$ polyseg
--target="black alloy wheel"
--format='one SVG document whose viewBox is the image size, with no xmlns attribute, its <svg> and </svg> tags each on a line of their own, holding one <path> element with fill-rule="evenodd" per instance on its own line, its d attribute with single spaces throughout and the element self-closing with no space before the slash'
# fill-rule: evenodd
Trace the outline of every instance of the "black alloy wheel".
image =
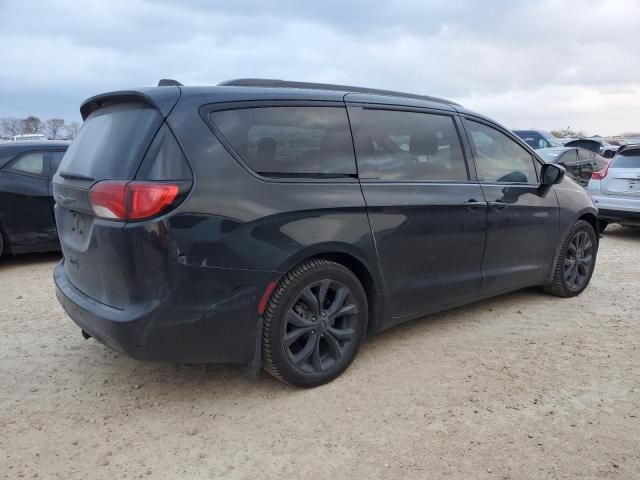
<svg viewBox="0 0 640 480">
<path fill-rule="evenodd" d="M 568 287 L 573 290 L 578 290 L 584 287 L 589 278 L 594 260 L 594 245 L 586 231 L 580 230 L 574 234 L 569 243 L 565 257 L 564 264 L 564 276 Z"/>
<path fill-rule="evenodd" d="M 358 308 L 352 293 L 348 287 L 332 279 L 323 279 L 304 288 L 294 301 L 286 315 L 285 324 L 282 334 L 282 339 L 289 361 L 297 368 L 304 372 L 321 373 L 331 368 L 343 358 L 348 347 L 357 337 L 357 318 Z"/>
<path fill-rule="evenodd" d="M 551 283 L 545 286 L 545 290 L 551 294 L 562 297 L 571 297 L 580 294 L 588 285 L 595 267 L 598 247 L 598 237 L 594 228 L 591 224 L 583 220 L 578 220 L 569 230 L 565 237 L 557 260 L 553 278 Z"/>
<path fill-rule="evenodd" d="M 314 259 L 303 263 L 294 268 L 281 279 L 269 300 L 263 319 L 263 363 L 266 371 L 280 380 L 293 385 L 311 387 L 331 381 L 346 369 L 354 359 L 365 334 L 368 315 L 368 306 L 365 292 L 357 277 L 343 265 L 323 259 Z"/>
</svg>

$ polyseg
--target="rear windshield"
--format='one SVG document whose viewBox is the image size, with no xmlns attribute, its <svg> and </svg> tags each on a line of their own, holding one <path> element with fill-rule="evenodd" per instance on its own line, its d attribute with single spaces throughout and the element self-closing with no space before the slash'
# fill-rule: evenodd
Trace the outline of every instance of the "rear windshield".
<svg viewBox="0 0 640 480">
<path fill-rule="evenodd" d="M 213 112 L 210 118 L 222 134 L 241 157 L 253 170 L 267 176 L 308 175 L 355 175 L 356 169 L 354 151 L 345 107 L 304 107 L 271 107 L 251 108 Z"/>
<path fill-rule="evenodd" d="M 133 178 L 149 142 L 160 126 L 162 119 L 161 115 L 154 109 L 138 103 L 123 103 L 99 109 L 87 117 L 76 138 L 68 149 L 58 170 L 62 174 L 73 174 L 96 179 L 126 179 Z"/>
<path fill-rule="evenodd" d="M 640 150 L 634 150 L 632 151 L 624 152 L 616 156 L 612 164 L 612 168 L 619 168 L 640 169 Z"/>
</svg>

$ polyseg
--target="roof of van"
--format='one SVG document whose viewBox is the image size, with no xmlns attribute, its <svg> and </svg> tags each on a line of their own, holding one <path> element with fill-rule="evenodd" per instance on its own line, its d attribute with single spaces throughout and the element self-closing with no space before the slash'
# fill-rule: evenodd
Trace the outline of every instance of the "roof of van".
<svg viewBox="0 0 640 480">
<path fill-rule="evenodd" d="M 80 108 L 82 115 L 85 119 L 91 112 L 108 104 L 137 98 L 153 105 L 166 114 L 180 97 L 200 98 L 205 103 L 258 100 L 300 100 L 343 101 L 348 94 L 351 101 L 372 102 L 376 103 L 437 108 L 452 111 L 465 111 L 459 104 L 452 101 L 432 96 L 352 86 L 266 79 L 238 79 L 223 82 L 215 86 L 184 86 L 173 80 L 162 80 L 159 86 L 101 94 L 87 99 Z"/>
</svg>

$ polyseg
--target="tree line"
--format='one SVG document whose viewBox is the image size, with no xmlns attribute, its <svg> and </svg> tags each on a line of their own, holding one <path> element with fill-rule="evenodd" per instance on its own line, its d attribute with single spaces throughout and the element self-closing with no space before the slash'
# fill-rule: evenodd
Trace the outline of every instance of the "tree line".
<svg viewBox="0 0 640 480">
<path fill-rule="evenodd" d="M 37 116 L 30 115 L 22 119 L 9 117 L 0 119 L 0 137 L 9 138 L 16 135 L 35 134 L 45 134 L 50 140 L 63 139 L 73 140 L 81 125 L 77 122 L 72 122 L 67 124 L 65 120 L 60 118 L 53 118 L 43 121 Z"/>
</svg>

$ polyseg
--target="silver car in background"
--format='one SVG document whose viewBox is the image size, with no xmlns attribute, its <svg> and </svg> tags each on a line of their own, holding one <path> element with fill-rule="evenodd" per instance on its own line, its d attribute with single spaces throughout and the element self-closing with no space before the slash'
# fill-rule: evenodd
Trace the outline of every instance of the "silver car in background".
<svg viewBox="0 0 640 480">
<path fill-rule="evenodd" d="M 594 172 L 588 186 L 590 191 L 599 210 L 599 218 L 601 232 L 610 223 L 618 223 L 629 226 L 640 226 L 640 144 L 636 145 L 627 145 L 620 148 L 614 158 L 602 170 Z"/>
</svg>

